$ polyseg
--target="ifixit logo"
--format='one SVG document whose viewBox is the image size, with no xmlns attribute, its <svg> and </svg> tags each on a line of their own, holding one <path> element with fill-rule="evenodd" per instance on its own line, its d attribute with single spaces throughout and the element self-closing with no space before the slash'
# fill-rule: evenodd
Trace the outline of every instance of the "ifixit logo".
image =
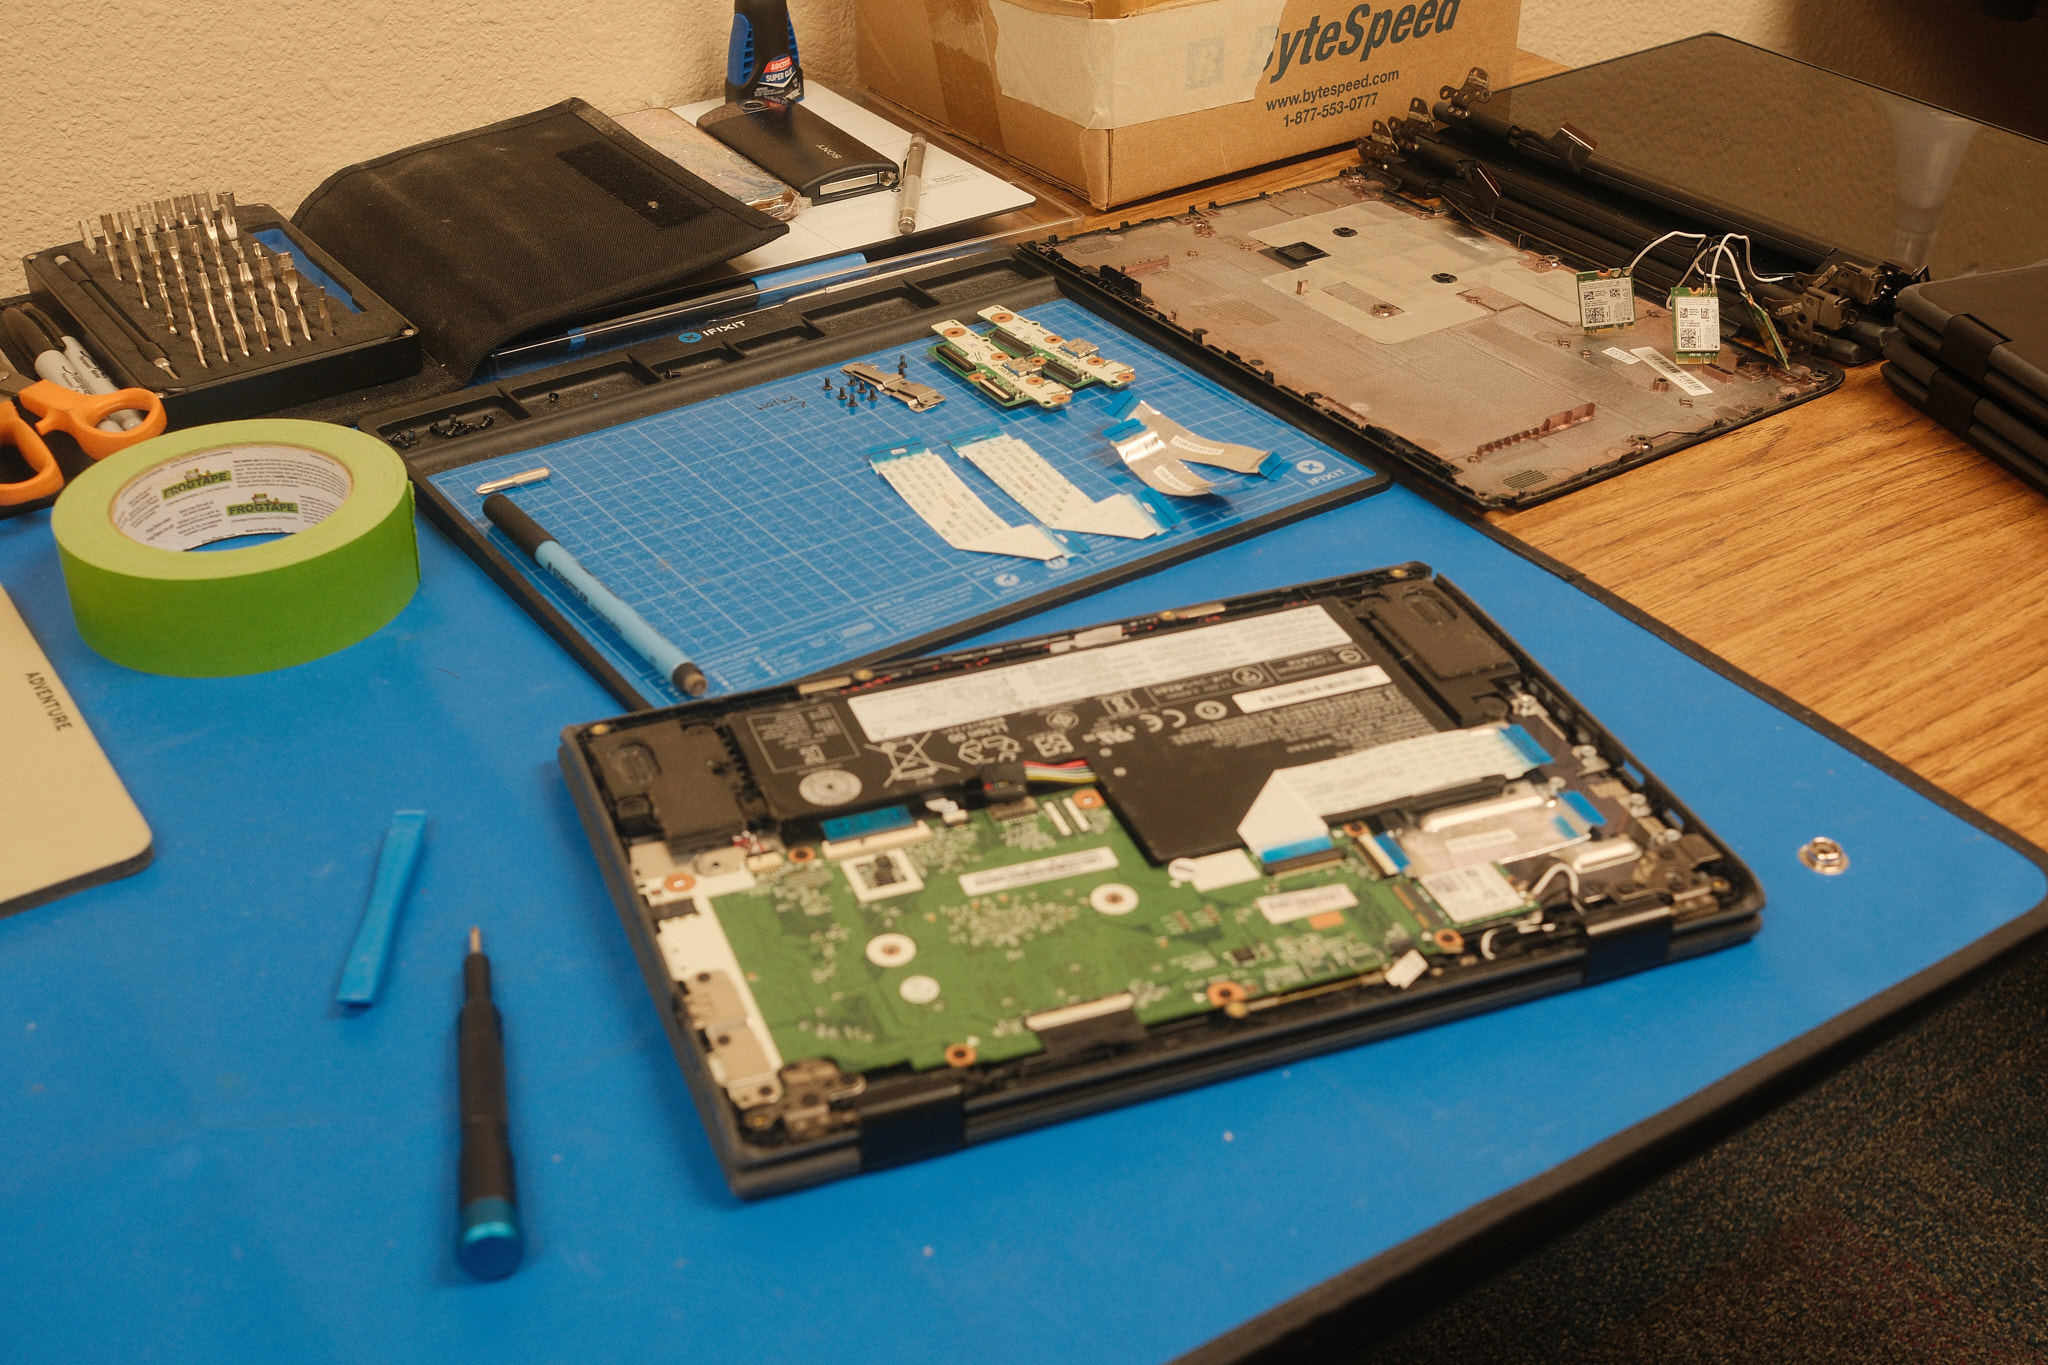
<svg viewBox="0 0 2048 1365">
<path fill-rule="evenodd" d="M 705 328 L 701 331 L 690 331 L 679 334 L 677 339 L 684 344 L 693 344 L 704 340 L 709 337 L 745 329 L 748 325 L 745 319 L 733 322 Z"/>
<path fill-rule="evenodd" d="M 1366 4 L 1355 5 L 1343 19 L 1324 22 L 1320 14 L 1314 15 L 1302 29 L 1278 35 L 1274 54 L 1266 63 L 1271 72 L 1268 83 L 1279 81 L 1291 65 L 1298 67 L 1339 58 L 1354 58 L 1363 63 L 1379 48 L 1436 33 L 1447 32 L 1454 26 L 1462 0 L 1424 0 L 1420 3 L 1375 8 Z"/>
</svg>

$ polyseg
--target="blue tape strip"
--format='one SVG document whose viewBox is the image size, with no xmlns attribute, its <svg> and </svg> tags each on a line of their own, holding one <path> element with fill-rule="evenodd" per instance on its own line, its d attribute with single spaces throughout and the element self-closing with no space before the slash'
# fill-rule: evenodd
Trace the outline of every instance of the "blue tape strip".
<svg viewBox="0 0 2048 1365">
<path fill-rule="evenodd" d="M 1605 819 L 1589 799 L 1581 793 L 1574 790 L 1566 789 L 1560 793 L 1560 797 L 1568 807 L 1590 826 L 1597 827 L 1605 825 Z"/>
<path fill-rule="evenodd" d="M 906 806 L 897 805 L 821 821 L 821 828 L 825 838 L 836 842 L 908 827 L 915 822 Z"/>
<path fill-rule="evenodd" d="M 1129 438 L 1147 429 L 1141 423 L 1133 419 L 1127 419 L 1105 428 L 1102 435 L 1113 442 Z"/>
<path fill-rule="evenodd" d="M 382 844 L 373 886 L 335 998 L 342 1004 L 367 1006 L 375 1002 L 382 983 L 403 900 L 422 849 L 426 815 L 424 811 L 397 811 Z"/>
<path fill-rule="evenodd" d="M 871 463 L 878 464 L 897 459 L 907 458 L 929 452 L 928 444 L 918 441 L 897 445 L 879 445 L 871 448 L 866 454 Z"/>
<path fill-rule="evenodd" d="M 1001 437 L 1006 434 L 1000 426 L 992 426 L 948 438 L 948 445 L 957 451 L 963 446 Z"/>
<path fill-rule="evenodd" d="M 1406 871 L 1411 862 L 1397 841 L 1385 834 L 1373 834 L 1368 836 L 1398 871 Z"/>
<path fill-rule="evenodd" d="M 1534 737 L 1522 727 L 1517 724 L 1506 727 L 1504 735 L 1522 756 L 1534 767 L 1551 762 L 1553 758 Z"/>
<path fill-rule="evenodd" d="M 1259 476 L 1269 479 L 1279 479 L 1286 474 L 1290 466 L 1288 459 L 1275 451 L 1261 462 L 1256 472 Z"/>
<path fill-rule="evenodd" d="M 1322 852 L 1330 847 L 1328 835 L 1318 838 L 1305 840 L 1279 847 L 1259 851 L 1258 856 L 1262 864 L 1268 866 L 1293 858 Z"/>
<path fill-rule="evenodd" d="M 1123 397 L 1109 408 L 1109 416 L 1120 421 L 1131 419 L 1141 401 L 1139 396 L 1126 391 Z"/>
<path fill-rule="evenodd" d="M 1170 530 L 1180 524 L 1180 519 L 1164 496 L 1147 486 L 1139 484 L 1128 490 L 1162 531 Z"/>
</svg>

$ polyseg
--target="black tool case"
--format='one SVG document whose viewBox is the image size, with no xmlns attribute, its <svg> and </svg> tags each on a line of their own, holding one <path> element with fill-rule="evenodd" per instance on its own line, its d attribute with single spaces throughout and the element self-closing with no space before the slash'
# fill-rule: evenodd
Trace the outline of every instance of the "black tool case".
<svg viewBox="0 0 2048 1365">
<path fill-rule="evenodd" d="M 414 375 L 421 367 L 421 346 L 417 328 L 334 258 L 269 206 L 245 203 L 236 211 L 246 251 L 258 234 L 282 234 L 301 272 L 300 305 L 305 311 L 306 329 L 282 284 L 277 291 L 294 344 L 284 344 L 269 293 L 259 282 L 253 291 L 263 312 L 267 349 L 245 307 L 239 310 L 249 355 L 245 358 L 229 318 L 216 269 L 207 276 L 227 353 L 222 355 L 190 252 L 183 259 L 193 310 L 189 313 L 169 254 L 161 260 L 177 333 L 167 329 L 163 295 L 148 255 L 140 255 L 141 280 L 117 240 L 118 281 L 104 254 L 76 241 L 27 256 L 23 265 L 34 301 L 78 329 L 76 334 L 118 384 L 157 391 L 174 428 L 265 413 Z M 145 358 L 125 329 L 107 316 L 101 298 L 120 308 L 125 318 L 161 349 L 177 373 L 175 379 Z M 322 324 L 316 303 L 322 289 L 314 270 L 331 280 L 347 299 L 328 295 L 327 312 L 333 331 Z M 58 256 L 68 257 L 97 285 L 98 297 L 73 280 L 57 265 Z M 195 315 L 208 364 L 202 366 L 187 332 Z M 247 299 L 238 276 L 233 283 L 237 298 Z M 138 286 L 148 289 L 149 307 L 142 307 Z M 232 268 L 238 259 L 230 247 L 226 257 Z"/>
<path fill-rule="evenodd" d="M 1475 604 L 1425 565 L 1409 564 L 1115 623 L 1122 631 L 1098 627 L 884 666 L 870 673 L 751 692 L 565 729 L 558 755 L 584 826 L 729 1184 L 740 1196 L 762 1196 L 929 1157 L 1066 1119 L 1696 956 L 1744 941 L 1760 929 L 1764 894 L 1750 871 Z M 1308 992 L 1278 1007 L 1235 1017 L 1221 1010 L 1147 1028 L 1097 1031 L 1017 1062 L 872 1076 L 850 1094 L 803 1093 L 793 1084 L 785 1103 L 829 1114 L 824 1136 L 794 1138 L 781 1118 L 762 1124 L 763 1109 L 740 1111 L 711 1073 L 708 1038 L 690 1019 L 688 992 L 673 977 L 658 942 L 658 925 L 688 905 L 654 906 L 641 895 L 627 838 L 646 817 L 649 762 L 634 760 L 635 738 L 685 726 L 713 725 L 744 712 L 843 697 L 906 682 L 949 678 L 1128 638 L 1195 628 L 1243 615 L 1335 599 L 1373 621 L 1374 603 L 1414 590 L 1433 598 L 1427 621 L 1459 636 L 1445 649 L 1403 646 L 1430 668 L 1463 675 L 1426 684 L 1478 704 L 1508 673 L 1612 766 L 1637 775 L 1654 817 L 1710 850 L 1717 892 L 1680 910 L 1652 895 L 1639 907 L 1589 912 L 1533 950 L 1427 977 L 1403 991 L 1362 981 L 1350 988 Z M 1482 678 L 1469 668 L 1474 650 L 1511 663 Z"/>
<path fill-rule="evenodd" d="M 789 227 L 716 189 L 582 100 L 573 99 L 514 118 L 413 146 L 337 171 L 312 192 L 294 215 L 293 223 L 341 256 L 419 326 L 428 353 L 458 379 L 467 380 L 494 350 L 519 337 L 613 314 L 684 286 L 690 279 L 786 234 Z"/>
</svg>

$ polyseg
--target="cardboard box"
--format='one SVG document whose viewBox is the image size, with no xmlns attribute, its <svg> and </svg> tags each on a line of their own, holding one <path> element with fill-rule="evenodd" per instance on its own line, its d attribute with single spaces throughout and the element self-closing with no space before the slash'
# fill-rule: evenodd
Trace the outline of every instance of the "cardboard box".
<svg viewBox="0 0 2048 1365">
<path fill-rule="evenodd" d="M 1100 208 L 1356 139 L 1378 118 L 1406 114 L 1414 97 L 1432 101 L 1476 66 L 1507 82 L 1519 24 L 1519 0 L 1396 0 L 1388 4 L 1327 0 L 856 0 L 861 78 L 870 90 L 1082 194 Z"/>
</svg>

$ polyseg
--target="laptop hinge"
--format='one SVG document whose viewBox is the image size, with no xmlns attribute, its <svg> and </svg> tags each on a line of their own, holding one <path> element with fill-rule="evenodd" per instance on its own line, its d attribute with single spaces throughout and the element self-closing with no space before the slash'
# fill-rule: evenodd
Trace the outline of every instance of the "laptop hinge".
<svg viewBox="0 0 2048 1365">
<path fill-rule="evenodd" d="M 1591 985 L 1662 965 L 1667 962 L 1675 917 L 1671 907 L 1658 907 L 1584 925 L 1586 948 L 1583 983 Z"/>
<path fill-rule="evenodd" d="M 1937 369 L 1928 385 L 1926 412 L 1944 427 L 1957 435 L 1966 437 L 1973 422 L 1978 396 L 1969 386 L 1945 369 Z"/>
<path fill-rule="evenodd" d="M 1974 315 L 1957 314 L 1950 317 L 1943 331 L 1939 355 L 1941 364 L 1971 380 L 1981 381 L 1989 370 L 1991 352 L 2008 342 L 2008 338 L 1978 322 Z"/>
<path fill-rule="evenodd" d="M 859 1148 L 862 1171 L 872 1171 L 906 1164 L 964 1147 L 963 1084 L 956 1073 L 949 1072 L 897 1078 L 871 1083 L 857 1104 L 860 1117 Z"/>
</svg>

